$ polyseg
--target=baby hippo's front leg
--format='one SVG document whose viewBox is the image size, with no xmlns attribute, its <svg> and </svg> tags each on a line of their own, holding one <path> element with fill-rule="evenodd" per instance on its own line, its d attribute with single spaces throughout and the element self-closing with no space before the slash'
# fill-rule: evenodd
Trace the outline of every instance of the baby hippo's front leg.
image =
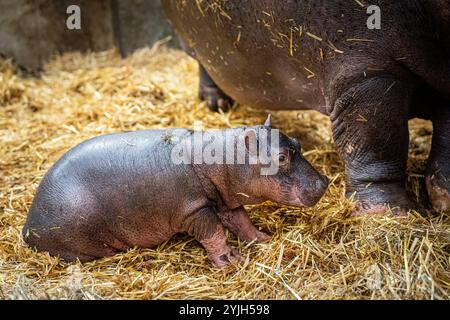
<svg viewBox="0 0 450 320">
<path fill-rule="evenodd" d="M 270 238 L 267 234 L 258 230 L 252 223 L 246 211 L 242 206 L 238 208 L 233 210 L 228 210 L 221 212 L 218 214 L 224 226 L 237 236 L 243 241 L 250 242 L 256 240 L 258 243 L 266 241 Z"/>
<path fill-rule="evenodd" d="M 215 266 L 222 269 L 227 267 L 231 264 L 242 263 L 245 261 L 244 257 L 228 245 L 225 230 L 218 217 L 213 207 L 208 207 L 200 210 L 188 217 L 185 221 L 185 229 L 190 235 L 194 236 L 196 240 L 200 242 L 207 252 L 208 257 Z"/>
</svg>

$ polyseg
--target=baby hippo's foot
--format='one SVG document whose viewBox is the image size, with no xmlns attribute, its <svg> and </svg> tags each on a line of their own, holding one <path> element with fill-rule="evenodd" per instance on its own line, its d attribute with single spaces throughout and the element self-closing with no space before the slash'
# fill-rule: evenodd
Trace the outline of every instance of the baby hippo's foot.
<svg viewBox="0 0 450 320">
<path fill-rule="evenodd" d="M 183 230 L 194 236 L 196 240 L 200 242 L 206 250 L 208 257 L 213 264 L 215 266 L 222 269 L 228 267 L 229 265 L 243 263 L 246 259 L 228 245 L 224 227 L 221 222 L 214 208 L 210 207 L 205 207 L 184 219 L 184 225 Z"/>
<path fill-rule="evenodd" d="M 225 252 L 219 252 L 211 254 L 209 254 L 209 258 L 214 265 L 216 267 L 222 269 L 226 268 L 231 265 L 242 264 L 245 262 L 245 258 L 234 249 L 232 248 L 228 248 L 230 249 Z"/>
<path fill-rule="evenodd" d="M 267 234 L 258 230 L 256 233 L 256 235 L 255 239 L 257 243 L 261 243 L 266 242 L 270 239 L 270 236 Z"/>
<path fill-rule="evenodd" d="M 206 250 L 209 258 L 213 265 L 219 268 L 223 269 L 233 264 L 241 264 L 245 262 L 245 258 L 241 255 L 234 249 L 228 245 L 227 240 L 224 229 L 222 225 L 218 225 L 216 230 L 211 236 L 206 239 L 200 240 L 201 243 Z"/>
<path fill-rule="evenodd" d="M 374 183 L 365 185 L 367 186 L 352 189 L 355 194 L 358 203 L 352 215 L 383 215 L 392 214 L 396 216 L 407 216 L 409 210 L 414 210 L 424 215 L 426 211 L 423 207 L 409 197 L 402 183 Z"/>
<path fill-rule="evenodd" d="M 445 178 L 434 175 L 426 176 L 426 186 L 430 201 L 433 207 L 437 210 L 441 212 L 446 212 L 446 213 L 450 212 L 450 180 L 446 180 Z"/>
<path fill-rule="evenodd" d="M 219 213 L 219 217 L 222 222 L 224 226 L 237 236 L 243 241 L 248 242 L 255 241 L 259 243 L 267 241 L 270 237 L 265 233 L 258 230 L 252 223 L 247 213 L 243 207 L 236 208 L 238 209 L 224 211 Z"/>
</svg>

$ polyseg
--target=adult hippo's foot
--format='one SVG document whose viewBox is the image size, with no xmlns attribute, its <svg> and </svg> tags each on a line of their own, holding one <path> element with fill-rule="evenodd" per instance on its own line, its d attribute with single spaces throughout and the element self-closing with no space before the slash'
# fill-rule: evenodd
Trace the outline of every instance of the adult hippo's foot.
<svg viewBox="0 0 450 320">
<path fill-rule="evenodd" d="M 439 181 L 439 178 L 436 178 L 436 175 L 431 175 L 433 176 L 426 177 L 426 186 L 430 201 L 433 207 L 437 210 L 443 212 L 450 212 L 450 180 L 447 178 L 440 178 L 441 181 L 445 181 L 441 184 Z M 445 182 L 446 186 L 442 186 Z"/>
<path fill-rule="evenodd" d="M 426 184 L 427 190 L 431 204 L 436 210 L 444 212 L 450 212 L 450 103 L 447 101 L 442 101 L 442 106 L 438 106 L 431 118 L 433 123 L 433 139 L 431 152 L 428 161 L 426 173 Z"/>
<path fill-rule="evenodd" d="M 345 84 L 341 94 L 337 95 L 331 115 L 334 140 L 345 162 L 345 168 L 347 187 L 347 195 L 354 194 L 358 203 L 355 214 L 385 214 L 391 212 L 396 215 L 405 215 L 411 209 L 421 211 L 415 201 L 408 197 L 405 187 L 409 137 L 408 126 L 408 116 L 411 93 L 414 87 L 411 83 L 386 75 L 382 77 L 366 78 L 349 85 Z"/>
<path fill-rule="evenodd" d="M 199 96 L 200 100 L 205 101 L 207 104 L 210 110 L 216 112 L 220 109 L 225 112 L 229 110 L 233 106 L 234 102 L 232 98 L 225 94 L 215 83 L 201 64 L 199 64 L 200 81 L 199 90 Z"/>
<path fill-rule="evenodd" d="M 365 215 L 369 214 L 374 215 L 384 215 L 390 213 L 399 216 L 405 216 L 408 214 L 408 210 L 412 209 L 418 212 L 425 212 L 425 208 L 410 198 L 410 197 L 405 190 L 403 183 L 397 183 L 392 182 L 388 183 L 370 183 L 365 186 L 361 186 L 358 188 L 352 187 L 353 192 L 347 191 L 349 196 L 353 193 L 355 193 L 358 202 L 353 214 L 356 215 Z"/>
</svg>

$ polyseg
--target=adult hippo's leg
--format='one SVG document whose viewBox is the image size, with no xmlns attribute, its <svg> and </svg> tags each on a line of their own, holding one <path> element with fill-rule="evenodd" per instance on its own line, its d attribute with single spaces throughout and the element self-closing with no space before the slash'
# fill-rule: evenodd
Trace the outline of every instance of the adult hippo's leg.
<svg viewBox="0 0 450 320">
<path fill-rule="evenodd" d="M 364 79 L 349 86 L 344 87 L 341 94 L 337 95 L 331 115 L 333 134 L 335 142 L 345 162 L 346 184 L 348 197 L 354 193 L 358 202 L 355 214 L 384 214 L 390 209 L 394 214 L 405 215 L 409 209 L 418 209 L 418 205 L 408 197 L 405 187 L 409 137 L 408 122 L 409 104 L 413 86 L 407 82 L 388 76 Z"/>
<path fill-rule="evenodd" d="M 199 96 L 200 100 L 205 101 L 211 111 L 217 111 L 220 109 L 224 111 L 228 111 L 232 107 L 234 103 L 233 99 L 224 93 L 211 78 L 203 66 L 199 62 L 199 74 L 200 78 L 199 91 Z"/>
<path fill-rule="evenodd" d="M 205 68 L 198 61 L 199 69 L 199 90 L 198 88 L 199 99 L 206 102 L 210 110 L 215 112 L 221 109 L 224 111 L 228 110 L 233 106 L 234 102 L 232 98 L 231 98 L 223 92 L 209 75 Z M 197 58 L 194 50 L 186 44 L 186 42 L 179 38 L 181 48 L 185 51 L 188 55 L 197 60 Z"/>
<path fill-rule="evenodd" d="M 431 119 L 433 123 L 433 134 L 432 147 L 427 166 L 426 173 L 426 184 L 429 197 L 432 204 L 435 209 L 440 211 L 449 212 L 450 210 L 450 101 L 441 100 L 440 104 L 433 112 Z"/>
</svg>

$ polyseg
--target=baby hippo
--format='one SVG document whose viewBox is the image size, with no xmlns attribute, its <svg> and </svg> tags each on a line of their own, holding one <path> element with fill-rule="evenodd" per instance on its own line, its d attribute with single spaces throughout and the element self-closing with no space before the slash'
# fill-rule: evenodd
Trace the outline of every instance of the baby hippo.
<svg viewBox="0 0 450 320">
<path fill-rule="evenodd" d="M 253 226 L 243 206 L 260 203 L 268 200 L 286 205 L 301 207 L 314 205 L 323 195 L 327 186 L 327 179 L 319 173 L 302 157 L 298 141 L 280 133 L 270 126 L 270 116 L 265 124 L 260 126 L 202 132 L 182 129 L 151 130 L 104 135 L 83 142 L 65 154 L 45 175 L 38 189 L 30 209 L 22 234 L 27 244 L 41 251 L 46 251 L 67 261 L 79 260 L 83 262 L 106 256 L 110 256 L 134 247 L 153 247 L 169 239 L 176 233 L 187 232 L 200 242 L 206 250 L 210 260 L 216 267 L 223 268 L 230 264 L 243 261 L 243 257 L 227 244 L 226 227 L 243 241 L 263 241 L 269 238 Z"/>
</svg>

